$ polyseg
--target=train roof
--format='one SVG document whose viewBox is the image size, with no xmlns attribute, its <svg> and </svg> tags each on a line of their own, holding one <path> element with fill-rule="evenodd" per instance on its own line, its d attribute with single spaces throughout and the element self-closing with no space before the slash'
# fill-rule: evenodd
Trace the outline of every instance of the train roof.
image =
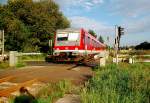
<svg viewBox="0 0 150 103">
<path fill-rule="evenodd" d="M 68 28 L 64 29 L 58 29 L 57 32 L 63 32 L 68 31 L 66 32 L 71 31 L 80 31 L 82 29 L 80 28 Z"/>
</svg>

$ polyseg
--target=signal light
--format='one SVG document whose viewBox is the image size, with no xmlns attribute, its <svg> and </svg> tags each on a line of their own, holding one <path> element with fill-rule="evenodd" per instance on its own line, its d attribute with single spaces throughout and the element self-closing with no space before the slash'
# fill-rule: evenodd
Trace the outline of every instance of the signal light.
<svg viewBox="0 0 150 103">
<path fill-rule="evenodd" d="M 75 50 L 78 50 L 78 47 L 76 47 Z"/>
<path fill-rule="evenodd" d="M 119 36 L 124 35 L 124 27 L 123 29 L 120 25 L 118 28 L 118 36 L 121 37 Z"/>
</svg>

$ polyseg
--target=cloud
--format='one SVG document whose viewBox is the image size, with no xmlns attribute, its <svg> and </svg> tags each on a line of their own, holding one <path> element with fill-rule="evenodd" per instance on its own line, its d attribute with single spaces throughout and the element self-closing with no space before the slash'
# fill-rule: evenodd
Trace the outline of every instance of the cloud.
<svg viewBox="0 0 150 103">
<path fill-rule="evenodd" d="M 134 44 L 134 45 L 144 41 L 149 41 L 150 43 L 150 28 L 149 30 L 150 24 L 150 0 L 109 0 L 111 1 L 107 2 L 107 6 L 105 8 L 107 9 L 109 14 L 113 14 L 112 17 L 119 18 L 121 19 L 121 21 L 117 23 L 125 28 L 125 34 L 122 38 L 122 43 L 125 45 L 130 45 Z"/>
<path fill-rule="evenodd" d="M 100 35 L 104 37 L 104 38 L 106 42 L 106 38 L 109 36 L 111 44 L 112 42 L 113 44 L 114 39 L 113 41 L 114 37 L 115 33 L 114 34 L 115 29 L 114 26 L 111 26 L 105 23 L 96 21 L 96 20 L 85 17 L 75 16 L 70 18 L 71 24 L 72 27 L 75 28 L 83 28 L 87 30 L 91 29 L 95 31 L 99 37 L 99 35 Z"/>
<path fill-rule="evenodd" d="M 130 34 L 137 34 L 150 33 L 150 18 L 149 20 L 150 16 L 147 16 L 139 19 L 125 20 L 124 23 L 124 27 L 128 30 L 126 31 Z"/>
<path fill-rule="evenodd" d="M 73 6 L 75 7 L 79 7 L 83 8 L 87 10 L 89 10 L 93 8 L 98 5 L 103 3 L 103 0 L 53 0 L 58 4 L 59 4 L 61 8 L 65 8 L 68 7 L 69 8 Z"/>
<path fill-rule="evenodd" d="M 147 40 L 148 42 L 150 39 L 150 34 L 149 36 L 150 31 L 149 26 L 150 28 L 150 21 L 149 19 L 150 17 L 148 17 L 144 18 L 138 19 L 138 21 L 133 19 L 134 20 L 124 21 L 124 24 L 122 25 L 121 26 L 125 28 L 125 35 L 122 36 L 121 41 L 121 45 L 134 45 L 139 44 L 139 43 Z M 99 37 L 99 35 L 102 35 L 103 36 L 105 41 L 108 36 L 110 39 L 110 43 L 109 45 L 113 46 L 114 42 L 115 34 L 115 29 L 114 25 L 110 25 L 103 22 L 97 21 L 93 19 L 87 18 L 89 17 L 73 16 L 75 17 L 70 17 L 71 25 L 72 27 L 79 28 L 85 28 L 87 30 L 91 29 L 95 31 Z"/>
<path fill-rule="evenodd" d="M 137 17 L 141 15 L 150 14 L 150 0 L 111 0 L 109 4 L 108 3 L 109 7 L 108 5 L 109 10 L 113 12 L 113 14 L 117 14 L 118 16 L 118 14 L 126 17 Z"/>
<path fill-rule="evenodd" d="M 112 31 L 112 26 L 110 26 L 102 22 L 99 22 L 93 19 L 87 18 L 87 17 L 73 16 L 75 17 L 71 17 L 70 19 L 72 27 L 81 28 L 82 28 L 82 27 L 87 29 L 91 29 L 95 30 L 98 34 L 104 33 L 108 32 L 107 33 L 111 31 Z"/>
</svg>

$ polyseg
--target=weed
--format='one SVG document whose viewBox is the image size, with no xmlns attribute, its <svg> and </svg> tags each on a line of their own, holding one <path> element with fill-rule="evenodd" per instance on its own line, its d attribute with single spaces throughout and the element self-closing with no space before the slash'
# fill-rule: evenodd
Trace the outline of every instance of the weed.
<svg viewBox="0 0 150 103">
<path fill-rule="evenodd" d="M 45 86 L 38 94 L 39 95 L 37 95 L 39 99 L 38 98 L 39 103 L 54 103 L 52 102 L 59 98 L 63 97 L 65 93 L 71 93 L 73 86 L 70 81 L 64 80 L 63 80 L 57 83 L 50 83 Z"/>
<path fill-rule="evenodd" d="M 117 66 L 114 64 L 110 64 L 112 65 L 107 65 L 106 67 L 97 69 L 96 72 L 96 76 L 89 80 L 88 82 L 88 86 L 84 88 L 81 92 L 81 98 L 83 103 L 148 103 L 150 100 L 150 80 L 147 78 L 150 78 L 150 71 L 145 71 L 145 67 L 146 69 L 148 64 L 140 64 L 128 65 L 124 66 L 124 64 Z"/>
<path fill-rule="evenodd" d="M 0 69 L 5 69 L 9 67 L 9 63 L 7 62 L 0 62 Z"/>
</svg>

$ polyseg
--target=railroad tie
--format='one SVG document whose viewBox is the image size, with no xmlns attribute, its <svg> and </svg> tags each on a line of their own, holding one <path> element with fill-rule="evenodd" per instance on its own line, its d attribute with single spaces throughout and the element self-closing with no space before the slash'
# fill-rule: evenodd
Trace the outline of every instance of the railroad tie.
<svg viewBox="0 0 150 103">
<path fill-rule="evenodd" d="M 8 77 L 0 78 L 0 83 L 8 81 L 14 77 L 12 76 L 6 76 Z"/>
<path fill-rule="evenodd" d="M 33 79 L 33 80 L 26 81 L 22 83 L 17 84 L 19 85 L 14 86 L 1 90 L 0 91 L 0 97 L 7 97 L 13 92 L 17 91 L 18 90 L 23 86 L 26 87 L 24 86 L 29 86 L 36 82 L 38 82 L 38 80 L 37 79 Z"/>
</svg>

